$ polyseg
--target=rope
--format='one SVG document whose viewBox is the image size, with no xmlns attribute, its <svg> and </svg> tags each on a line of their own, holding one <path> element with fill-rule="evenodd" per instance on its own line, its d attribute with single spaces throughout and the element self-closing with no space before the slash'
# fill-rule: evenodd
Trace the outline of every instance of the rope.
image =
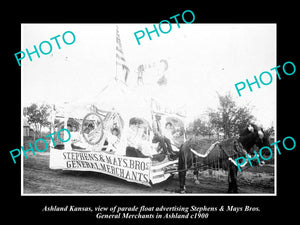
<svg viewBox="0 0 300 225">
<path fill-rule="evenodd" d="M 227 152 L 218 141 L 212 144 L 205 154 L 198 153 L 194 150 L 190 148 L 193 154 L 202 158 L 206 158 L 210 152 L 214 149 L 215 145 L 218 145 L 220 148 L 224 153 L 229 161 L 230 161 L 237 166 L 235 161 L 233 159 L 242 154 L 246 154 L 240 142 L 235 139 L 233 142 L 234 146 L 235 153 L 231 155 L 230 156 Z M 186 169 L 165 171 L 165 173 L 184 172 L 184 171 L 200 169 L 200 168 L 207 167 L 211 169 L 216 169 L 213 165 L 217 164 L 217 170 L 218 170 L 223 167 L 221 166 L 220 165 L 220 158 L 213 160 L 208 163 L 204 163 L 200 165 L 198 165 L 197 159 L 195 163 L 193 161 L 192 164 L 193 165 L 191 168 L 187 168 L 187 156 L 186 152 L 182 152 L 184 153 L 185 163 L 185 168 Z M 250 168 L 251 167 L 246 168 L 242 170 L 244 171 Z M 245 164 L 240 167 L 244 167 L 247 163 L 245 163 Z"/>
<path fill-rule="evenodd" d="M 207 156 L 214 148 L 216 144 L 219 144 L 218 140 L 217 142 L 213 143 L 210 147 L 206 152 L 207 153 L 203 154 L 197 152 L 191 148 L 190 147 L 191 152 L 199 157 L 206 158 L 204 157 L 208 157 Z"/>
</svg>

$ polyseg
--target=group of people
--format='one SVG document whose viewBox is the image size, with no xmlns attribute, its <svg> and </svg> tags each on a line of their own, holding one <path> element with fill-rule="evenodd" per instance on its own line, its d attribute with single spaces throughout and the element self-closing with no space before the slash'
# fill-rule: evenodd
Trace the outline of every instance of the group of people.
<svg viewBox="0 0 300 225">
<path fill-rule="evenodd" d="M 113 127 L 110 132 L 105 131 L 104 135 L 105 139 L 101 150 L 104 151 L 108 151 L 112 153 L 113 149 L 117 149 L 117 144 L 119 143 L 120 139 L 120 131 L 117 127 Z M 79 131 L 79 128 L 74 125 L 68 124 L 68 129 L 71 133 L 71 145 L 72 149 L 77 150 L 83 149 L 87 149 L 89 145 L 83 138 L 82 133 L 81 135 Z M 88 124 L 83 130 L 83 134 L 88 135 L 95 129 L 93 125 L 94 124 Z"/>
<path fill-rule="evenodd" d="M 156 161 L 162 161 L 166 159 L 171 160 L 175 160 L 177 157 L 177 152 L 174 151 L 171 144 L 172 138 L 172 134 L 174 131 L 173 123 L 169 122 L 166 123 L 164 135 L 154 129 L 154 135 L 152 140 L 147 139 L 152 137 L 149 134 L 149 128 L 148 124 L 143 122 L 142 120 L 137 118 L 133 118 L 130 122 L 128 135 L 127 140 L 128 145 L 126 149 L 126 156 L 135 157 L 146 158 L 150 158 Z"/>
<path fill-rule="evenodd" d="M 132 118 L 129 122 L 129 127 L 126 142 L 127 140 L 126 156 L 132 157 L 149 158 L 156 161 L 162 161 L 166 159 L 171 160 L 175 160 L 177 157 L 177 152 L 173 150 L 172 143 L 175 130 L 173 125 L 171 122 L 167 122 L 163 133 L 156 129 L 153 129 L 153 135 L 151 135 L 150 129 L 152 130 L 146 121 L 138 118 Z M 118 146 L 120 142 L 120 129 L 117 127 L 111 127 L 113 128 L 104 131 L 104 133 L 101 150 L 106 152 L 113 153 L 117 152 Z M 68 129 L 71 133 L 71 145 L 72 149 L 76 150 L 87 149 L 89 145 L 84 139 L 82 134 L 79 131 L 80 129 L 74 125 L 68 124 Z M 88 135 L 95 129 L 92 124 L 88 124 L 88 125 L 84 127 L 82 133 Z"/>
<path fill-rule="evenodd" d="M 78 129 L 75 125 L 68 124 L 67 126 L 69 131 L 70 131 L 71 135 L 71 145 L 72 149 L 86 149 L 88 145 L 89 144 L 85 142 L 79 131 L 79 127 Z M 89 126 L 83 131 L 88 133 L 93 129 L 92 126 Z"/>
</svg>

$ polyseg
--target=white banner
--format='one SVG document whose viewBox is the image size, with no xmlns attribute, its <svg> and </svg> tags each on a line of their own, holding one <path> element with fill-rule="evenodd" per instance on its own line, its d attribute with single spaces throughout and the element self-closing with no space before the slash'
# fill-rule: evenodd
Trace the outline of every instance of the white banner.
<svg viewBox="0 0 300 225">
<path fill-rule="evenodd" d="M 51 148 L 50 151 L 50 169 L 62 169 L 69 170 L 90 171 L 99 172 L 114 176 L 132 182 L 139 183 L 145 185 L 150 186 L 150 174 L 151 160 L 148 158 L 139 158 L 115 155 L 103 152 L 86 152 L 67 150 L 59 150 Z"/>
</svg>

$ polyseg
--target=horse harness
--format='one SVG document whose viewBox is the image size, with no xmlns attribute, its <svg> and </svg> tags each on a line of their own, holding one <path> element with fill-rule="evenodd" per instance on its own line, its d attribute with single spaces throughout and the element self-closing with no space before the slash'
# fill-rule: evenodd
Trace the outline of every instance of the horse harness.
<svg viewBox="0 0 300 225">
<path fill-rule="evenodd" d="M 229 161 L 233 163 L 236 167 L 237 165 L 234 159 L 238 157 L 245 156 L 246 156 L 247 152 L 243 147 L 240 141 L 239 142 L 237 138 L 234 138 L 233 141 L 233 147 L 234 153 L 232 154 L 228 153 L 228 151 L 224 148 L 223 147 L 221 143 L 216 143 L 224 153 Z M 193 169 L 201 168 L 202 167 L 209 166 L 209 164 L 213 164 L 213 163 L 218 160 L 215 160 L 207 164 L 197 165 L 197 161 L 195 164 L 196 164 Z M 245 164 L 240 167 L 244 167 L 247 163 L 245 163 Z"/>
<path fill-rule="evenodd" d="M 223 151 L 228 158 L 228 160 L 232 162 L 236 167 L 237 165 L 235 161 L 236 160 L 233 160 L 237 158 L 237 157 L 246 156 L 247 152 L 243 147 L 243 146 L 240 141 L 236 138 L 234 138 L 233 143 L 233 147 L 235 148 L 233 148 L 235 152 L 234 154 L 228 154 L 228 152 L 223 148 L 221 144 L 219 144 L 220 149 Z M 247 163 L 246 163 L 242 165 L 240 165 L 240 167 L 244 167 Z M 234 157 L 234 159 L 233 158 Z"/>
</svg>

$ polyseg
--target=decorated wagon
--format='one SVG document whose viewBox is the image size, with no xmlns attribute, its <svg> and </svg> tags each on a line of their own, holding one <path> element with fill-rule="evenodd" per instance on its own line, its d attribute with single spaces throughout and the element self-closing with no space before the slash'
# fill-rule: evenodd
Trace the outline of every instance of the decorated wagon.
<svg viewBox="0 0 300 225">
<path fill-rule="evenodd" d="M 55 125 L 54 129 L 68 128 L 71 134 L 71 141 L 50 146 L 50 169 L 56 169 L 98 172 L 114 176 L 129 181 L 149 186 L 167 180 L 172 174 L 166 171 L 171 171 L 177 168 L 178 161 L 176 155 L 185 140 L 185 111 L 167 107 L 158 99 L 166 93 L 162 86 L 166 86 L 167 82 L 164 72 L 168 69 L 167 60 L 160 60 L 163 69 L 156 82 L 147 86 L 142 74 L 151 66 L 139 66 L 138 72 L 137 83 L 129 88 L 127 81 L 129 70 L 124 56 L 117 26 L 116 41 L 116 69 L 114 79 L 100 91 L 98 95 L 70 103 L 63 105 L 60 110 L 53 110 L 52 121 Z M 155 70 L 149 70 L 152 74 L 154 78 Z"/>
<path fill-rule="evenodd" d="M 185 116 L 180 114 L 180 112 L 169 111 L 153 99 L 146 100 L 135 93 L 130 93 L 126 88 L 122 88 L 124 84 L 117 82 L 114 82 L 106 87 L 91 101 L 83 103 L 79 102 L 65 105 L 60 116 L 53 116 L 56 118 L 56 130 L 66 126 L 71 134 L 71 138 L 68 142 L 57 144 L 55 147 L 50 145 L 50 169 L 56 169 L 86 171 L 91 171 L 98 172 L 114 176 L 128 181 L 150 186 L 157 183 L 164 181 L 170 177 L 171 173 L 165 172 L 176 168 L 178 162 L 177 158 L 163 151 L 161 142 L 155 141 L 156 137 L 159 136 L 170 141 L 172 151 L 176 154 L 185 140 L 185 129 L 184 122 Z"/>
</svg>

